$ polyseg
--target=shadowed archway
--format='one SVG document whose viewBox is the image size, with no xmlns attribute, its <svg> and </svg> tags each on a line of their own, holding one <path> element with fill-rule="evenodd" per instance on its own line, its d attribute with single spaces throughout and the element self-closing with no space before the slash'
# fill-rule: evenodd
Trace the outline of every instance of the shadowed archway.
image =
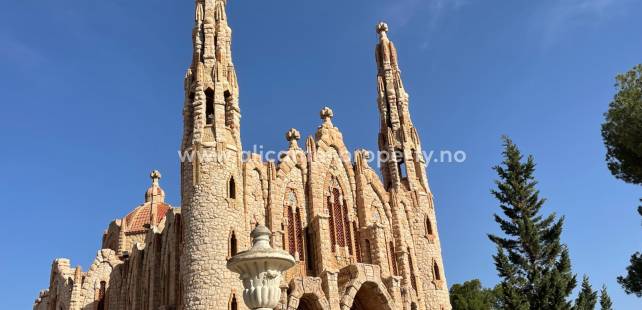
<svg viewBox="0 0 642 310">
<path fill-rule="evenodd" d="M 352 304 L 349 310 L 390 310 L 392 309 L 388 299 L 389 297 L 381 291 L 379 285 L 373 282 L 366 282 L 360 287 L 355 296 Z"/>
</svg>

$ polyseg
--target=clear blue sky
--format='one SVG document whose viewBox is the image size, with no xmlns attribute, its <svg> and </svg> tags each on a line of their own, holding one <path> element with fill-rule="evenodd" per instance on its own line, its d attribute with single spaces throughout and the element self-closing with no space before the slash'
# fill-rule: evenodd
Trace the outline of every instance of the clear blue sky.
<svg viewBox="0 0 642 310">
<path fill-rule="evenodd" d="M 595 288 L 607 283 L 617 309 L 639 309 L 642 300 L 625 295 L 614 279 L 624 271 L 631 253 L 642 249 L 642 228 L 635 209 L 642 190 L 612 178 L 604 163 L 604 149 L 600 134 L 602 115 L 614 93 L 614 76 L 642 61 L 642 1 L 629 0 L 487 1 L 477 0 L 449 0 L 253 1 L 229 0 L 229 18 L 234 31 L 233 54 L 241 86 L 242 131 L 245 147 L 260 143 L 268 149 L 285 149 L 284 133 L 292 126 L 309 136 L 319 123 L 318 112 L 326 104 L 335 110 L 335 124 L 342 129 L 348 147 L 375 149 L 378 126 L 374 59 L 375 23 L 386 19 L 400 54 L 404 82 L 411 96 L 411 112 L 426 150 L 464 150 L 469 157 L 464 164 L 432 164 L 429 169 L 430 183 L 435 194 L 448 284 L 479 277 L 488 286 L 498 281 L 491 257 L 494 250 L 485 233 L 498 231 L 491 215 L 499 209 L 489 193 L 496 175 L 490 168 L 500 161 L 501 134 L 509 134 L 524 152 L 535 156 L 542 195 L 549 199 L 544 211 L 567 216 L 563 238 L 570 248 L 575 273 L 589 274 Z M 50 264 L 55 257 L 66 257 L 86 268 L 100 246 L 101 234 L 111 220 L 121 217 L 143 200 L 150 169 L 160 169 L 164 176 L 162 183 L 172 204 L 179 205 L 179 169 L 177 153 L 182 128 L 182 78 L 190 60 L 193 1 L 159 0 L 80 1 L 4 0 L 0 6 L 0 196 L 4 219 L 0 229 L 0 309 L 29 309 L 39 290 L 48 286 Z"/>
</svg>

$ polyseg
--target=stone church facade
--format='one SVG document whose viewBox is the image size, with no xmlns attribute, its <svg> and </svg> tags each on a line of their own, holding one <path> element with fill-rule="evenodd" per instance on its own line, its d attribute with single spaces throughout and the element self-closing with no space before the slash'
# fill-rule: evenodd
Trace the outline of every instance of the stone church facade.
<svg viewBox="0 0 642 310">
<path fill-rule="evenodd" d="M 434 206 L 419 136 L 410 118 L 408 96 L 403 85 L 395 47 L 388 37 L 387 24 L 377 25 L 378 43 L 376 47 L 378 107 L 380 114 L 379 149 L 390 157 L 381 167 L 382 181 L 370 164 L 369 152 L 359 151 L 352 157 L 344 144 L 341 131 L 333 124 L 333 111 L 326 107 L 320 111 L 321 123 L 315 135 L 300 143 L 300 133 L 294 128 L 286 133 L 287 148 L 278 161 L 263 161 L 259 155 L 242 156 L 239 90 L 231 50 L 231 33 L 226 14 L 226 0 L 196 0 L 192 63 L 185 77 L 184 130 L 181 147 L 182 153 L 195 155 L 191 160 L 181 161 L 181 208 L 175 208 L 165 203 L 165 194 L 159 184 L 160 172 L 151 172 L 152 183 L 145 195 L 145 201 L 124 217 L 111 223 L 103 236 L 102 246 L 89 269 L 73 268 L 68 259 L 56 259 L 52 266 L 49 289 L 41 292 L 34 305 L 34 310 L 70 310 L 246 309 L 242 299 L 242 285 L 237 276 L 226 269 L 227 259 L 250 246 L 249 233 L 258 222 L 272 230 L 272 246 L 288 251 L 298 262 L 283 278 L 280 309 L 336 310 L 365 309 L 441 310 L 450 308 Z"/>
</svg>

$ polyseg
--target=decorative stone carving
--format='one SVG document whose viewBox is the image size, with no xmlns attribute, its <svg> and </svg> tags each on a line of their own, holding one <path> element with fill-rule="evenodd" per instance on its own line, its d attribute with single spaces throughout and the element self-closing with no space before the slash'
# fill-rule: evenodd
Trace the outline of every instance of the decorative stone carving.
<svg viewBox="0 0 642 310">
<path fill-rule="evenodd" d="M 324 125 L 327 124 L 332 125 L 331 120 L 333 117 L 333 111 L 329 107 L 325 107 L 321 110 L 320 115 L 320 116 L 324 123 Z"/>
<path fill-rule="evenodd" d="M 298 141 L 301 137 L 299 131 L 294 128 L 291 128 L 286 134 L 286 138 L 290 143 L 290 149 L 299 149 L 298 142 Z"/>
<path fill-rule="evenodd" d="M 253 244 L 251 249 L 240 253 L 230 259 L 227 264 L 227 268 L 232 271 L 239 274 L 244 287 L 243 296 L 244 302 L 250 309 L 257 310 L 266 310 L 273 309 L 279 304 L 281 292 L 280 285 L 283 273 L 295 265 L 294 257 L 282 250 L 274 249 L 270 246 L 270 239 L 271 231 L 264 226 L 258 224 L 251 234 Z"/>
</svg>

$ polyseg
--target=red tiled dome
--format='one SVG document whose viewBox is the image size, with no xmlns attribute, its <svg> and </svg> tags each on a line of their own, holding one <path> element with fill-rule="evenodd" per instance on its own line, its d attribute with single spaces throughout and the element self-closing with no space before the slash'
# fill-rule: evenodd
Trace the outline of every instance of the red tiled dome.
<svg viewBox="0 0 642 310">
<path fill-rule="evenodd" d="M 150 225 L 151 215 L 151 203 L 147 203 L 138 207 L 128 214 L 125 218 L 125 233 L 131 234 L 136 233 L 145 232 L 147 228 L 144 226 Z M 167 212 L 171 209 L 170 205 L 163 203 L 153 203 L 156 215 L 155 224 L 157 224 L 163 219 Z"/>
</svg>

